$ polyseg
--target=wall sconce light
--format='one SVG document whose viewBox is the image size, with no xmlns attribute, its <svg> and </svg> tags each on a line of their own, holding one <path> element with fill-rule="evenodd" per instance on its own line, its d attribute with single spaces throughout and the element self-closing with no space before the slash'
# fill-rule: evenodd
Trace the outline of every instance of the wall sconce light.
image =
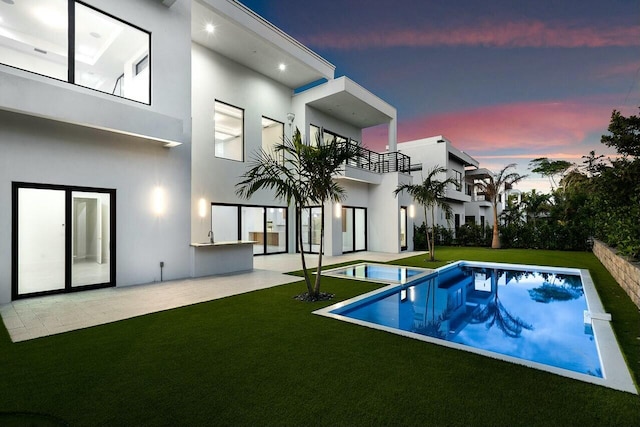
<svg viewBox="0 0 640 427">
<path fill-rule="evenodd" d="M 336 218 L 341 218 L 342 210 L 342 206 L 340 203 L 336 203 L 334 207 L 334 214 Z"/>
<path fill-rule="evenodd" d="M 206 201 L 204 198 L 200 198 L 198 204 L 198 214 L 200 218 L 205 218 L 206 216 L 207 211 L 206 208 Z"/>
<path fill-rule="evenodd" d="M 410 218 L 414 218 L 415 216 L 415 205 L 413 204 L 412 203 L 409 207 L 409 214 Z"/>
<path fill-rule="evenodd" d="M 287 113 L 287 118 L 289 125 L 292 125 L 294 120 L 295 120 L 295 114 L 293 113 Z"/>
<path fill-rule="evenodd" d="M 159 216 L 165 213 L 166 203 L 165 193 L 162 188 L 158 186 L 159 187 L 155 187 L 153 194 L 153 210 L 155 214 Z"/>
</svg>

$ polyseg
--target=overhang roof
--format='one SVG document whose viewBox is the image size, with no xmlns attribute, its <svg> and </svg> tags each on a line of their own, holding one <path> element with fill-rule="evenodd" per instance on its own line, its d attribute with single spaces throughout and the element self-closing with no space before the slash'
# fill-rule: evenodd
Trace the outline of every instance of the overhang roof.
<svg viewBox="0 0 640 427">
<path fill-rule="evenodd" d="M 294 98 L 301 98 L 305 104 L 339 120 L 353 125 L 361 129 L 381 124 L 389 123 L 390 119 L 395 119 L 397 115 L 395 108 L 353 81 L 343 76 L 297 94 Z"/>
<path fill-rule="evenodd" d="M 191 22 L 191 34 L 192 40 L 241 64 L 281 83 L 290 88 L 294 89 L 322 79 L 332 79 L 336 67 L 237 1 L 231 0 L 197 0 L 192 3 Z M 214 25 L 214 33 L 208 33 L 205 29 L 207 24 Z M 278 70 L 281 63 L 287 67 L 285 71 Z"/>
</svg>

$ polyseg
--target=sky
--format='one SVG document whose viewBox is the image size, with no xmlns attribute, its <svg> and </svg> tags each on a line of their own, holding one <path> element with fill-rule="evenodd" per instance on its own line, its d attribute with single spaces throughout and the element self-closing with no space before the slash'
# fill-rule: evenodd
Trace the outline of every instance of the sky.
<svg viewBox="0 0 640 427">
<path fill-rule="evenodd" d="M 640 0 L 486 0 L 325 0 L 318 2 L 295 0 L 240 0 L 247 6 L 336 66 L 336 77 L 345 75 L 395 107 L 398 113 L 398 141 L 402 142 L 442 134 L 457 147 L 477 159 L 481 166 L 496 172 L 510 163 L 517 163 L 517 173 L 529 175 L 515 188 L 548 192 L 549 180 L 529 171 L 529 160 L 541 157 L 578 163 L 593 149 L 598 154 L 612 155 L 615 151 L 600 143 L 600 136 L 606 133 L 613 108 L 625 115 L 638 115 L 640 103 Z M 386 144 L 386 125 L 364 130 L 363 144 L 377 151 L 383 151 Z"/>
</svg>

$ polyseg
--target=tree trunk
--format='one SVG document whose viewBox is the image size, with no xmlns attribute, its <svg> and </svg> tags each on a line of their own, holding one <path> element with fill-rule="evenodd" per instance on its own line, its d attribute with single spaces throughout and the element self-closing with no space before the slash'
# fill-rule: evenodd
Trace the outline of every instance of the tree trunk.
<svg viewBox="0 0 640 427">
<path fill-rule="evenodd" d="M 316 272 L 315 285 L 313 294 L 314 298 L 319 297 L 320 292 L 321 274 L 322 260 L 324 244 L 324 200 L 321 205 L 322 207 L 321 221 L 320 242 L 319 252 L 318 259 L 318 263 Z"/>
<path fill-rule="evenodd" d="M 499 235 L 498 221 L 497 210 L 497 203 L 493 203 L 493 216 L 494 222 L 493 226 L 492 245 L 492 249 L 500 249 L 501 247 Z"/>
<path fill-rule="evenodd" d="M 302 267 L 305 281 L 309 295 L 312 295 L 313 290 L 306 266 L 306 262 L 304 254 L 304 250 L 302 232 L 302 224 L 301 217 L 302 207 L 296 206 L 296 228 L 298 237 L 299 251 L 300 249 Z"/>
<path fill-rule="evenodd" d="M 425 229 L 427 248 L 427 249 L 429 251 L 430 257 L 432 252 L 430 237 L 429 234 L 428 220 L 427 215 L 427 209 L 425 205 L 424 207 Z"/>
<path fill-rule="evenodd" d="M 433 206 L 431 207 L 432 227 L 432 236 L 430 246 L 430 261 L 435 261 L 435 231 L 436 227 L 435 220 L 435 207 Z"/>
</svg>

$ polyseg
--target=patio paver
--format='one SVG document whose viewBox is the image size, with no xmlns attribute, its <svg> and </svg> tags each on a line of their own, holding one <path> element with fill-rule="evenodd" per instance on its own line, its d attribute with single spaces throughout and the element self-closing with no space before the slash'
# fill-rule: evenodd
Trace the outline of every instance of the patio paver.
<svg viewBox="0 0 640 427">
<path fill-rule="evenodd" d="M 283 274 L 300 269 L 300 254 L 279 254 L 274 255 L 254 257 L 254 270 L 236 274 L 185 279 L 131 286 L 116 287 L 65 294 L 60 294 L 19 300 L 0 306 L 0 313 L 13 342 L 23 341 L 126 319 L 142 315 L 221 298 L 298 281 L 302 278 Z M 385 262 L 418 254 L 418 252 L 395 254 L 371 252 L 360 252 L 351 254 L 336 256 L 323 256 L 323 265 L 327 265 L 361 259 L 378 262 Z M 308 266 L 317 265 L 317 255 L 307 255 Z"/>
</svg>

